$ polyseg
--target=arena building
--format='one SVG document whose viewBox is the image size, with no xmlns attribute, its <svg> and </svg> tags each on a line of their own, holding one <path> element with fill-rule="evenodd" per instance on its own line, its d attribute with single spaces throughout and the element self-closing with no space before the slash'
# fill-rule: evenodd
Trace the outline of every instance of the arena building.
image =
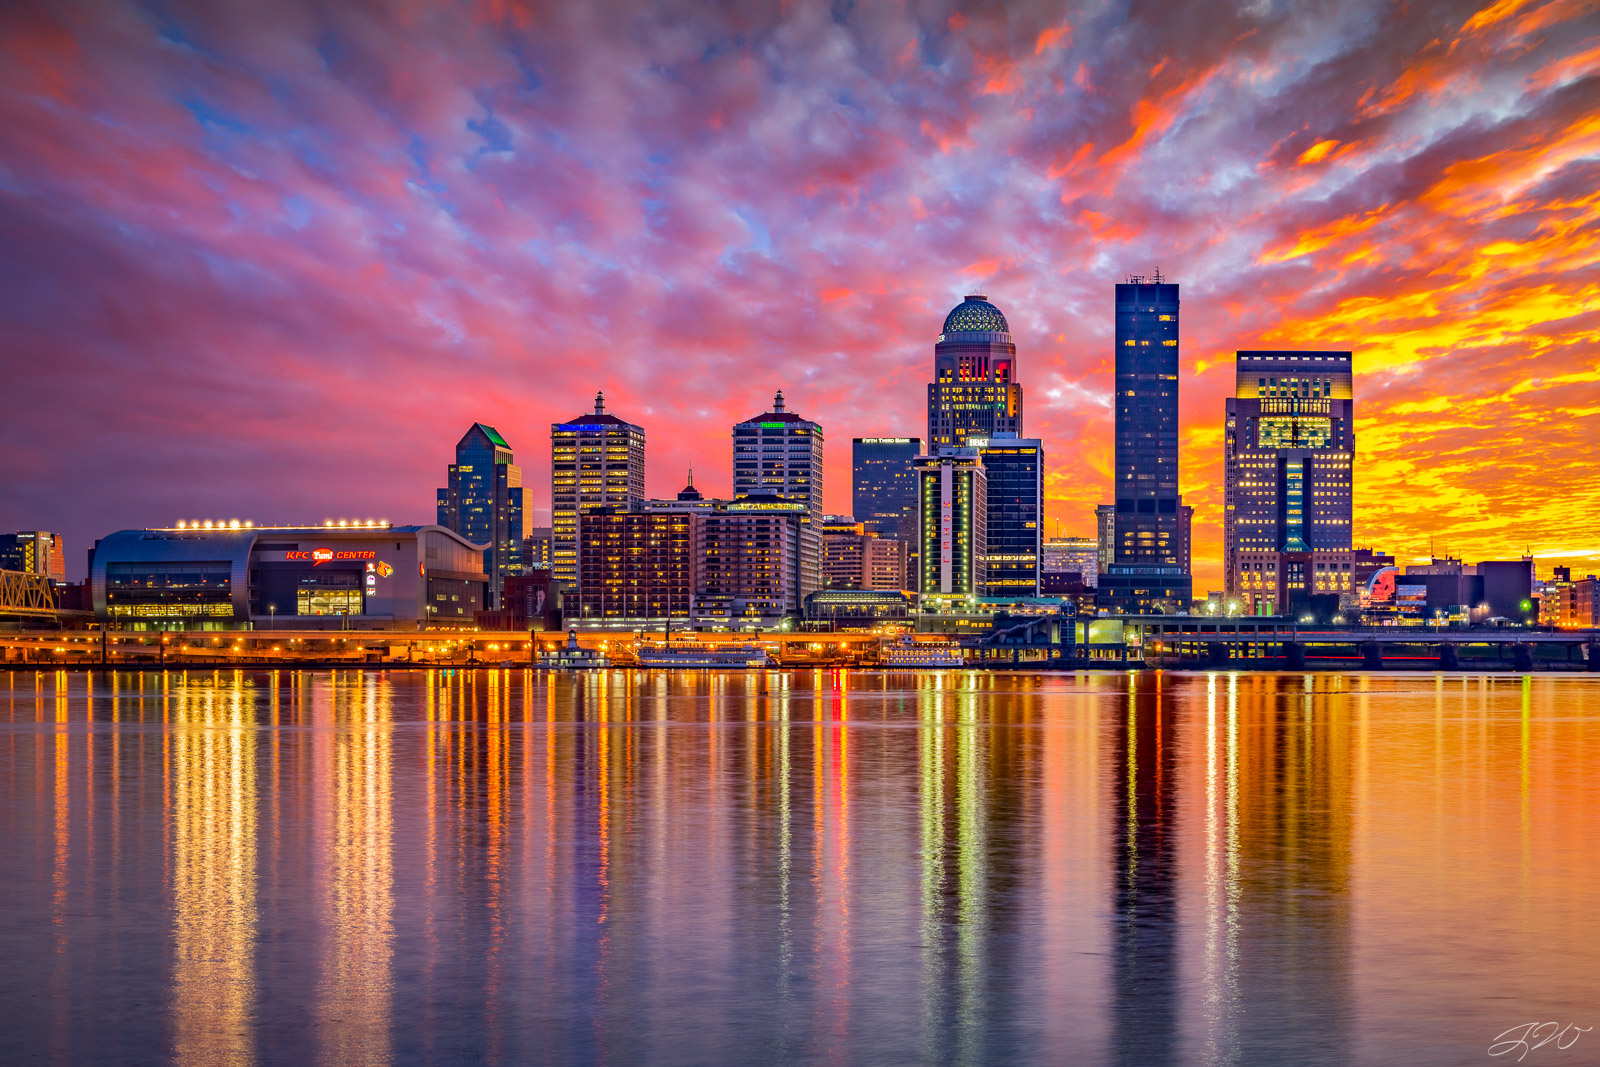
<svg viewBox="0 0 1600 1067">
<path fill-rule="evenodd" d="M 472 624 L 476 612 L 485 608 L 488 577 L 484 569 L 484 545 L 476 544 L 438 525 L 394 526 L 383 523 L 342 521 L 302 527 L 261 527 L 246 522 L 183 522 L 170 528 L 119 531 L 99 540 L 91 553 L 90 584 L 96 618 L 110 628 L 125 630 L 345 629 L 404 630 Z"/>
</svg>

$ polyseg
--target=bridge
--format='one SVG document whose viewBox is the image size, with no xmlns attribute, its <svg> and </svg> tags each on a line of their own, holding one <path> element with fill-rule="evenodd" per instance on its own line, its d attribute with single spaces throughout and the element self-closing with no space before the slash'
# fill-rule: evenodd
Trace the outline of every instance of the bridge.
<svg viewBox="0 0 1600 1067">
<path fill-rule="evenodd" d="M 1381 669 L 1386 665 L 1428 669 L 1454 669 L 1471 666 L 1532 670 L 1536 662 L 1600 670 L 1600 629 L 1554 630 L 1404 626 L 1372 627 L 1322 627 L 1301 625 L 1294 619 L 1272 617 L 1112 616 L 1085 620 L 1084 653 L 1092 660 L 1108 659 L 1159 666 L 1278 666 L 1296 670 L 1318 662 L 1331 666 L 1359 664 L 1363 669 Z"/>
<path fill-rule="evenodd" d="M 28 617 L 56 617 L 58 609 L 54 588 L 48 575 L 22 571 L 0 570 L 0 615 Z"/>
</svg>

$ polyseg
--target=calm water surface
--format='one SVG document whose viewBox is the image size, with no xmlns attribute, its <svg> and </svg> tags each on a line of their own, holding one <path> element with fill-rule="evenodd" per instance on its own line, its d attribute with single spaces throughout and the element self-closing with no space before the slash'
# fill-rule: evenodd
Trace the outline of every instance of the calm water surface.
<svg viewBox="0 0 1600 1067">
<path fill-rule="evenodd" d="M 1600 1027 L 1600 679 L 1560 676 L 1173 674 L 764 674 L 284 673 L 0 674 L 0 1059 L 7 1063 L 355 1064 L 372 1063 L 737 1063 L 1416 1064 L 1505 1063 L 1486 1049 L 1509 1026 L 1546 1020 Z M 1563 1051 L 1547 1044 L 1523 1063 L 1600 1063 L 1600 1028 Z"/>
</svg>

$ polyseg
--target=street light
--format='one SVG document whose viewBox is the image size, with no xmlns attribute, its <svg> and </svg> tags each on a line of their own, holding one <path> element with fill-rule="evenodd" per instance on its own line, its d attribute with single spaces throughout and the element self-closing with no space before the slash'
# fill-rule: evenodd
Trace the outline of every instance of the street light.
<svg viewBox="0 0 1600 1067">
<path fill-rule="evenodd" d="M 275 630 L 275 604 L 269 604 L 269 625 L 270 629 Z"/>
</svg>

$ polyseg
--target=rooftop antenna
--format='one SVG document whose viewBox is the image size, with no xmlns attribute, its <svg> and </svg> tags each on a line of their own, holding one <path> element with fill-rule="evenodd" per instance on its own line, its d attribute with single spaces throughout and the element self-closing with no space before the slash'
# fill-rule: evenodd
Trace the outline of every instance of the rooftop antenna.
<svg viewBox="0 0 1600 1067">
<path fill-rule="evenodd" d="M 1153 279 L 1156 284 L 1161 284 L 1163 280 L 1159 267 L 1157 267 L 1154 274 Z"/>
</svg>

